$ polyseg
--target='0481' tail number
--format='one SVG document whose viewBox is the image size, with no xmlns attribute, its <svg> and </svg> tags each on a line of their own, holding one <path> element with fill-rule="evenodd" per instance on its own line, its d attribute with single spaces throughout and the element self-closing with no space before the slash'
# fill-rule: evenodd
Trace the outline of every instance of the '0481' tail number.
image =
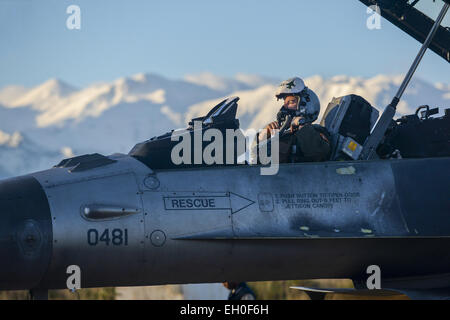
<svg viewBox="0 0 450 320">
<path fill-rule="evenodd" d="M 126 246 L 128 245 L 128 229 L 121 230 L 123 229 L 114 229 L 110 231 L 110 229 L 106 229 L 101 233 L 96 229 L 89 229 L 87 232 L 87 241 L 89 245 L 94 246 L 98 245 L 102 242 L 108 246 L 110 245 L 119 246 L 123 245 Z"/>
</svg>

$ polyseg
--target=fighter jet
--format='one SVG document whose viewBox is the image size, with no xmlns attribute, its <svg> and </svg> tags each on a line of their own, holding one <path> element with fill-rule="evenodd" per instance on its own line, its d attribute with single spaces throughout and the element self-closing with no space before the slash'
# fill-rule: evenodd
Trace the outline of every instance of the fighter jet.
<svg viewBox="0 0 450 320">
<path fill-rule="evenodd" d="M 299 279 L 353 279 L 356 288 L 366 292 L 367 267 L 376 265 L 381 272 L 381 289 L 377 288 L 370 293 L 400 292 L 415 298 L 450 298 L 450 108 L 440 117 L 435 106 L 418 106 L 417 113 L 394 120 L 396 107 L 427 47 L 450 62 L 450 31 L 440 25 L 448 9 L 450 0 L 435 2 L 443 7 L 435 22 L 415 8 L 418 1 L 360 1 L 368 6 L 378 4 L 381 15 L 421 42 L 422 47 L 396 95 L 377 121 L 378 111 L 361 96 L 350 95 L 333 99 L 329 104 L 321 122 L 331 134 L 332 153 L 328 162 L 280 164 L 277 175 L 261 175 L 262 165 L 238 164 L 228 165 L 200 163 L 193 165 L 172 163 L 171 152 L 177 142 L 172 141 L 173 132 L 139 143 L 127 154 L 89 154 L 66 159 L 48 170 L 0 181 L 0 290 L 31 290 L 33 298 L 45 298 L 49 289 L 65 289 L 73 266 L 79 269 L 82 288 L 113 286 L 134 286 L 194 283 L 211 283 L 232 280 L 257 281 Z M 194 138 L 210 129 L 224 131 L 240 128 L 236 115 L 239 97 L 225 99 L 203 117 L 195 119 L 186 131 Z M 236 148 L 227 149 L 228 157 Z M 238 151 L 230 156 L 236 161 Z M 202 147 L 209 145 L 203 140 Z"/>
</svg>

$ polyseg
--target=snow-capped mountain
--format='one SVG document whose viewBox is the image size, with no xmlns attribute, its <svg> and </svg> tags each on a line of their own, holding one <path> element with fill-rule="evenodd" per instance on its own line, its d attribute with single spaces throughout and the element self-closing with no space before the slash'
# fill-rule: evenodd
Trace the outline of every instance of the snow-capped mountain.
<svg viewBox="0 0 450 320">
<path fill-rule="evenodd" d="M 62 149 L 60 152 L 47 149 L 28 138 L 26 135 L 17 131 L 10 134 L 0 130 L 0 178 L 9 177 L 25 173 L 30 171 L 37 170 L 55 165 L 57 160 L 63 157 L 65 151 L 67 155 L 67 149 Z"/>
<path fill-rule="evenodd" d="M 319 76 L 315 76 L 304 79 L 307 86 L 317 94 L 321 102 L 321 112 L 319 116 L 319 121 L 333 97 L 355 94 L 362 96 L 381 112 L 389 104 L 396 93 L 403 79 L 402 75 L 394 76 L 379 75 L 372 78 L 366 79 L 358 77 L 338 76 L 327 79 Z M 268 84 L 252 90 L 238 91 L 231 94 L 240 97 L 238 115 L 242 127 L 257 129 L 272 121 L 281 106 L 281 102 L 276 100 L 274 96 L 276 85 Z M 413 79 L 409 85 L 397 108 L 397 116 L 415 113 L 416 107 L 427 104 L 433 107 L 441 107 L 441 114 L 445 108 L 450 108 L 450 93 L 449 86 L 442 84 L 434 85 L 419 79 Z M 208 101 L 204 101 L 190 107 L 186 114 L 185 121 L 207 113 L 212 106 L 220 102 L 221 98 Z"/>
<path fill-rule="evenodd" d="M 206 114 L 213 106 L 228 96 L 240 96 L 238 115 L 242 128 L 259 128 L 273 120 L 281 105 L 273 95 L 280 80 L 254 75 L 239 74 L 232 78 L 227 78 L 208 73 L 200 73 L 173 80 L 154 74 L 141 74 L 119 79 L 110 83 L 99 83 L 80 89 L 55 78 L 33 88 L 26 88 L 19 86 L 7 86 L 0 91 L 0 178 L 48 168 L 67 156 L 96 152 L 107 154 L 118 152 L 126 153 L 137 143 L 175 128 L 184 127 L 189 119 Z M 317 93 L 321 102 L 323 112 L 331 98 L 353 93 L 360 95 L 381 110 L 390 102 L 402 80 L 402 76 L 390 76 L 381 75 L 368 79 L 344 76 L 337 76 L 327 79 L 317 76 L 305 79 L 306 85 Z M 448 108 L 450 104 L 450 84 L 431 84 L 416 78 L 411 83 L 398 107 L 398 115 L 413 113 L 417 106 L 424 104 Z"/>
<path fill-rule="evenodd" d="M 280 82 L 280 79 L 272 78 L 265 77 L 257 75 L 252 75 L 240 73 L 236 74 L 234 78 L 228 78 L 215 75 L 209 72 L 202 72 L 204 73 L 186 75 L 184 78 L 185 81 L 196 84 L 205 86 L 214 90 L 225 93 L 234 92 L 233 91 L 254 89 L 263 85 L 270 83 L 275 84 Z"/>
</svg>

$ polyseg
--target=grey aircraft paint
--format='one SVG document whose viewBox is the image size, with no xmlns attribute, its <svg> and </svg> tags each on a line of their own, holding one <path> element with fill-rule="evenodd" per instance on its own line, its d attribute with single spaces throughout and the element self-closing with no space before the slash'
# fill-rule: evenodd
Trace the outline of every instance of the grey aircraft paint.
<svg viewBox="0 0 450 320">
<path fill-rule="evenodd" d="M 449 158 L 283 164 L 276 176 L 261 176 L 258 166 L 240 166 L 219 168 L 168 170 L 153 171 L 129 155 L 112 155 L 110 164 L 80 172 L 71 172 L 70 168 L 55 168 L 12 180 L 2 181 L 2 261 L 9 260 L 0 268 L 0 289 L 66 288 L 66 267 L 77 264 L 82 270 L 82 287 L 149 285 L 153 284 L 221 282 L 230 279 L 259 280 L 323 278 L 343 278 L 360 279 L 366 276 L 366 267 L 372 264 L 380 265 L 385 279 L 445 274 L 450 269 L 450 257 L 448 250 L 450 231 L 447 214 L 450 210 L 450 198 L 446 196 L 450 189 Z M 83 208 L 92 205 L 135 209 L 135 213 L 98 220 L 85 218 Z M 38 234 L 38 245 L 23 248 L 23 234 Z M 236 260 L 246 268 L 237 267 Z M 431 199 L 439 199 L 438 205 Z"/>
<path fill-rule="evenodd" d="M 0 275 L 0 286 L 9 289 L 29 289 L 37 286 L 48 268 L 50 261 L 52 249 L 52 228 L 51 215 L 48 200 L 40 183 L 30 175 L 6 180 L 0 182 L 0 210 L 1 214 L 0 231 Z"/>
<path fill-rule="evenodd" d="M 168 134 L 136 145 L 129 155 L 114 154 L 108 157 L 96 154 L 66 159 L 52 169 L 0 182 L 0 290 L 29 289 L 38 293 L 49 289 L 66 288 L 67 267 L 74 265 L 81 267 L 81 287 L 124 286 L 178 283 L 326 278 L 349 278 L 362 289 L 367 266 L 376 264 L 382 269 L 382 287 L 410 294 L 414 297 L 448 298 L 450 291 L 450 196 L 450 148 L 448 142 L 449 108 L 441 119 L 430 118 L 434 111 L 423 105 L 415 113 L 393 122 L 395 108 L 427 47 L 425 43 L 395 97 L 365 141 L 362 152 L 365 160 L 380 156 L 378 147 L 384 147 L 385 160 L 341 161 L 281 165 L 277 176 L 262 176 L 259 166 L 189 167 L 170 168 Z M 384 1 L 381 14 L 417 39 L 425 39 L 423 27 L 434 22 L 423 18 L 405 1 Z M 239 121 L 235 119 L 238 98 L 232 98 L 214 107 L 206 117 L 197 118 L 203 125 L 221 129 L 239 127 Z M 439 25 L 448 9 L 449 0 L 445 4 L 427 37 L 432 49 L 448 61 L 448 34 Z M 411 133 L 408 123 L 428 137 L 430 143 L 418 153 L 416 141 L 410 141 Z M 391 159 L 399 151 L 408 154 L 421 154 L 422 159 Z M 346 114 L 340 121 L 351 121 L 357 113 Z M 371 105 L 357 107 L 360 112 L 370 110 Z M 427 111 L 418 118 L 418 112 L 425 107 Z M 405 26 L 403 21 L 419 21 Z M 339 131 L 344 139 L 352 136 Z M 361 1 L 369 6 L 374 1 Z M 433 30 L 438 31 L 433 41 Z M 343 109 L 343 105 L 330 106 Z"/>
</svg>

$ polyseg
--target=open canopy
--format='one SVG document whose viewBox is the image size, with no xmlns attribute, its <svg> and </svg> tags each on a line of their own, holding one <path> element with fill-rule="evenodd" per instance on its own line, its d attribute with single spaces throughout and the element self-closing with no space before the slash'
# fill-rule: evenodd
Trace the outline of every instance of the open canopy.
<svg viewBox="0 0 450 320">
<path fill-rule="evenodd" d="M 382 17 L 383 17 L 420 42 L 424 42 L 428 33 L 431 29 L 438 14 L 445 2 L 450 4 L 450 0 L 362 0 L 359 1 L 367 6 L 378 5 Z M 442 23 L 430 44 L 429 48 L 450 63 L 450 19 L 448 14 Z"/>
</svg>

